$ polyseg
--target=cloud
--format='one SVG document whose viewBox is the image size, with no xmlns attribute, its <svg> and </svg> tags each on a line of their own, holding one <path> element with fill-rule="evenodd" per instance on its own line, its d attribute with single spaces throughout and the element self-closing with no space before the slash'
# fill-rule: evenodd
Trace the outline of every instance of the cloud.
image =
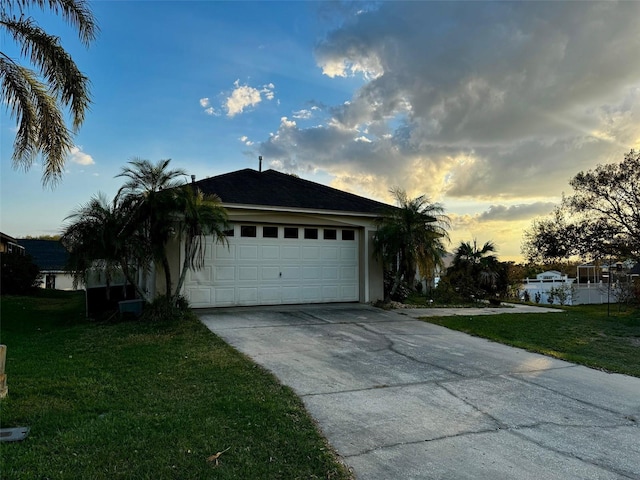
<svg viewBox="0 0 640 480">
<path fill-rule="evenodd" d="M 315 105 L 307 109 L 303 109 L 295 111 L 291 114 L 294 119 L 306 120 L 313 118 L 315 113 L 316 115 L 322 109 L 316 105 Z"/>
<path fill-rule="evenodd" d="M 228 117 L 232 117 L 243 112 L 246 108 L 255 106 L 264 100 L 262 99 L 273 100 L 275 95 L 274 90 L 275 87 L 272 83 L 265 85 L 259 89 L 246 85 L 240 85 L 239 80 L 234 81 L 234 89 L 226 100 L 225 105 Z"/>
<path fill-rule="evenodd" d="M 549 202 L 536 202 L 529 204 L 521 204 L 508 206 L 506 205 L 491 205 L 488 210 L 477 216 L 477 221 L 493 221 L 498 220 L 505 221 L 529 219 L 536 216 L 547 215 L 554 209 L 557 203 Z"/>
<path fill-rule="evenodd" d="M 205 114 L 213 116 L 219 116 L 220 114 L 211 104 L 210 100 L 208 97 L 204 97 L 199 100 L 199 105 L 205 110 L 203 110 Z"/>
<path fill-rule="evenodd" d="M 70 155 L 69 160 L 73 163 L 81 165 L 94 165 L 95 163 L 94 159 L 90 155 L 86 153 L 82 152 L 82 146 L 75 146 L 71 148 L 69 155 Z"/>
<path fill-rule="evenodd" d="M 251 146 L 255 143 L 254 142 L 249 140 L 247 136 L 241 136 L 239 139 L 241 142 L 247 146 Z"/>
<path fill-rule="evenodd" d="M 637 21 L 640 16 L 640 2 L 470 2 L 380 2 L 379 8 L 351 14 L 320 42 L 315 53 L 318 65 L 328 77 L 359 76 L 363 83 L 346 102 L 313 114 L 319 123 L 311 127 L 281 122 L 279 129 L 260 145 L 260 151 L 292 172 L 320 169 L 334 176 L 334 185 L 379 198 L 386 198 L 388 186 L 399 185 L 412 194 L 425 193 L 438 200 L 475 199 L 490 202 L 523 204 L 562 193 L 572 175 L 601 163 L 619 161 L 627 150 L 640 147 L 640 63 L 631 61 L 640 49 Z M 292 114 L 292 121 L 308 119 L 308 111 L 299 109 Z"/>
</svg>

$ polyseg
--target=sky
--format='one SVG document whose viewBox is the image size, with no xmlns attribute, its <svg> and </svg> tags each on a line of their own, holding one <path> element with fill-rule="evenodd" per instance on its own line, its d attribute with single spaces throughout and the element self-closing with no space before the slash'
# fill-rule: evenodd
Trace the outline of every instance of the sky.
<svg viewBox="0 0 640 480">
<path fill-rule="evenodd" d="M 640 2 L 418 2 L 324 2 L 102 1 L 90 3 L 101 30 L 95 42 L 87 49 L 63 21 L 49 14 L 36 17 L 47 30 L 60 36 L 61 42 L 91 81 L 92 105 L 69 157 L 63 179 L 54 189 L 41 186 L 42 168 L 35 164 L 28 172 L 11 167 L 15 122 L 3 108 L 0 127 L 0 231 L 15 237 L 58 234 L 66 217 L 100 191 L 112 198 L 123 181 L 115 176 L 134 157 L 154 161 L 171 158 L 171 167 L 180 168 L 199 179 L 246 168 L 258 169 L 258 155 L 263 156 L 263 169 L 270 168 L 391 204 L 390 188 L 402 188 L 411 197 L 426 195 L 430 201 L 442 204 L 451 221 L 451 251 L 462 241 L 495 242 L 500 260 L 521 261 L 522 235 L 535 218 L 548 214 L 564 193 L 571 193 L 569 181 L 577 172 L 592 169 L 598 164 L 621 162 L 625 153 L 640 146 Z M 2 52 L 18 57 L 10 38 L 1 36 Z"/>
</svg>

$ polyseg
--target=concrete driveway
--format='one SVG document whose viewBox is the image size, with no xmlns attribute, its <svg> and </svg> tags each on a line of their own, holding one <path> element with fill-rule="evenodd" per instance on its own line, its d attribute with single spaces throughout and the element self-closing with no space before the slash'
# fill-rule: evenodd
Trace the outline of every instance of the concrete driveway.
<svg viewBox="0 0 640 480">
<path fill-rule="evenodd" d="M 199 312 L 200 319 L 215 333 L 273 373 L 285 384 L 295 389 L 327 438 L 360 479 L 563 479 L 640 479 L 640 378 L 606 373 L 480 339 L 411 318 L 413 312 L 385 311 L 358 304 L 264 307 L 209 310 Z"/>
</svg>

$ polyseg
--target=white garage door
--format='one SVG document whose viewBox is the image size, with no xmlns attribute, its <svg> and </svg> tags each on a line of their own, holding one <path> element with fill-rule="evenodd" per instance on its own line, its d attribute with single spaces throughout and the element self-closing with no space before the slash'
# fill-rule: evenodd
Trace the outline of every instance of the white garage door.
<svg viewBox="0 0 640 480">
<path fill-rule="evenodd" d="M 338 302 L 358 301 L 358 232 L 353 229 L 336 228 L 238 224 L 233 227 L 233 236 L 228 236 L 229 246 L 208 243 L 206 266 L 201 270 L 188 272 L 183 292 L 193 307 L 201 307 Z"/>
</svg>

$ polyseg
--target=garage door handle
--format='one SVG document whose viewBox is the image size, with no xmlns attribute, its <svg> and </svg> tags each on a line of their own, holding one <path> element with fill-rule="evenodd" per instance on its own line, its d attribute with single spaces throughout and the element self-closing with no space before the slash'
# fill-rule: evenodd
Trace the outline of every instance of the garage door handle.
<svg viewBox="0 0 640 480">
<path fill-rule="evenodd" d="M 282 277 L 282 272 L 281 273 L 280 271 L 279 276 Z"/>
</svg>

